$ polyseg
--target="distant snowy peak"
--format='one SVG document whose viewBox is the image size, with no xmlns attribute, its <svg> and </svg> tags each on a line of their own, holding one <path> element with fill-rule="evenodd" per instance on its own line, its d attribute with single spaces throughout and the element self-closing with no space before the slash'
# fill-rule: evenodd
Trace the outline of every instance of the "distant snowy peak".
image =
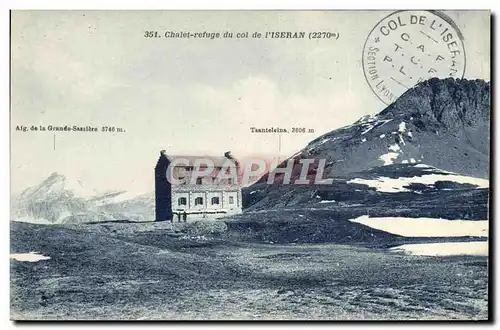
<svg viewBox="0 0 500 330">
<path fill-rule="evenodd" d="M 122 190 L 115 190 L 102 193 L 88 187 L 78 180 L 72 180 L 63 175 L 57 173 L 53 173 L 38 185 L 25 189 L 19 196 L 13 196 L 12 203 L 12 220 L 45 224 L 54 224 L 105 221 L 117 220 L 150 221 L 154 220 L 154 193 L 139 194 Z"/>
<path fill-rule="evenodd" d="M 146 202 L 150 200 L 154 200 L 154 193 L 149 193 L 141 194 L 124 190 L 119 190 L 115 191 L 110 191 L 97 195 L 93 197 L 89 200 L 97 205 L 116 204 L 122 203 L 126 203 L 140 200 L 141 201 Z"/>
<path fill-rule="evenodd" d="M 112 203 L 119 203 L 139 197 L 142 194 L 124 190 L 112 190 L 101 192 L 86 185 L 80 180 L 71 180 L 66 176 L 54 172 L 39 184 L 33 187 L 30 187 L 24 190 L 20 195 L 21 198 L 28 199 L 32 198 L 62 195 L 71 197 L 84 199 L 93 202 L 97 202 L 101 204 Z"/>
<path fill-rule="evenodd" d="M 48 177 L 36 186 L 28 188 L 21 193 L 21 198 L 28 198 L 43 197 L 48 195 L 67 194 L 81 198 L 88 198 L 98 194 L 95 190 L 87 187 L 79 180 L 74 181 L 69 179 L 65 176 L 54 172 Z"/>
</svg>

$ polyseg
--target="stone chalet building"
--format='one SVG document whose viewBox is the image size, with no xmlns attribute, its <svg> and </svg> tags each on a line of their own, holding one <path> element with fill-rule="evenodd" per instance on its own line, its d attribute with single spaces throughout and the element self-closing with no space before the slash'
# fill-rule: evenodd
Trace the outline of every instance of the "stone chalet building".
<svg viewBox="0 0 500 330">
<path fill-rule="evenodd" d="M 227 178 L 223 179 L 216 177 L 223 168 L 227 171 L 229 163 L 239 173 L 239 162 L 231 156 L 230 152 L 226 152 L 223 157 L 168 156 L 163 149 L 155 167 L 155 213 L 156 221 L 185 221 L 197 218 L 214 218 L 242 212 L 242 199 L 241 186 L 237 177 L 233 179 Z M 196 159 L 210 159 L 215 166 L 212 172 L 196 179 L 191 180 Z M 179 163 L 175 159 L 188 160 L 187 164 Z M 205 165 L 201 164 L 198 170 L 202 170 Z M 171 175 L 177 182 L 170 181 Z M 175 162 L 169 169 L 169 164 Z"/>
</svg>

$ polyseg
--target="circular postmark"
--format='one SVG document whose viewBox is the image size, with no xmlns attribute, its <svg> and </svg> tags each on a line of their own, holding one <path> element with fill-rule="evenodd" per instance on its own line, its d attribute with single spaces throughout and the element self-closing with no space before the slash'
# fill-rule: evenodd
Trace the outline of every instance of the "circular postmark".
<svg viewBox="0 0 500 330">
<path fill-rule="evenodd" d="M 466 65 L 466 57 L 463 37 L 458 27 L 448 16 L 436 11 L 397 11 L 385 17 L 371 30 L 364 45 L 362 62 L 365 77 L 372 90 L 381 101 L 389 105 L 408 89 L 420 82 L 434 77 L 443 78 L 463 78 Z"/>
</svg>

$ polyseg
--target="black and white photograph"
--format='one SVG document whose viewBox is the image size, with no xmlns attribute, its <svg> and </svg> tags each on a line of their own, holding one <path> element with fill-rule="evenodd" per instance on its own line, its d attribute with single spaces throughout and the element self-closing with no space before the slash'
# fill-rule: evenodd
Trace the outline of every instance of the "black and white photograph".
<svg viewBox="0 0 500 330">
<path fill-rule="evenodd" d="M 491 93 L 492 13 L 486 10 L 41 10 L 18 9 L 10 11 L 10 316 L 12 321 L 224 321 L 491 321 L 490 251 L 492 98 Z"/>
</svg>

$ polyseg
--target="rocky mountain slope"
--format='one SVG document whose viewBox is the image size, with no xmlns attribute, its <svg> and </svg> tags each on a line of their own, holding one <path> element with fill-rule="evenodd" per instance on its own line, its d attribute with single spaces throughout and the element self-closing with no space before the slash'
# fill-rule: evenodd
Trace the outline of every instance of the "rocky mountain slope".
<svg viewBox="0 0 500 330">
<path fill-rule="evenodd" d="M 317 167 L 310 165 L 307 177 L 311 183 L 303 185 L 282 184 L 283 174 L 277 174 L 273 184 L 266 184 L 269 175 L 264 176 L 255 184 L 243 190 L 243 197 L 246 213 L 227 224 L 232 228 L 262 236 L 269 240 L 290 242 L 303 241 L 305 237 L 319 241 L 343 240 L 350 241 L 361 235 L 360 240 L 367 241 L 360 229 L 353 227 L 352 221 L 361 217 L 386 225 L 390 222 L 399 225 L 398 232 L 410 221 L 426 223 L 430 221 L 445 219 L 455 220 L 475 229 L 487 225 L 489 201 L 489 168 L 490 84 L 480 80 L 431 79 L 416 86 L 405 93 L 394 103 L 375 116 L 366 116 L 351 125 L 335 130 L 316 139 L 279 166 L 284 168 L 289 160 L 293 160 L 294 166 L 291 183 L 298 179 L 301 171 L 300 159 L 327 160 L 323 178 L 333 178 L 333 184 L 313 184 Z M 432 223 L 443 227 L 443 236 L 450 236 L 453 229 L 450 223 Z"/>
<path fill-rule="evenodd" d="M 481 80 L 449 79 L 440 80 L 436 78 L 420 83 L 408 91 L 392 104 L 375 116 L 366 116 L 351 125 L 333 131 L 315 139 L 302 150 L 291 157 L 297 161 L 304 158 L 327 159 L 325 174 L 330 177 L 356 172 L 383 165 L 413 163 L 424 163 L 445 170 L 487 179 L 489 175 L 490 115 L 490 84 Z M 264 176 L 259 182 L 264 182 L 268 176 Z"/>
<path fill-rule="evenodd" d="M 336 218 L 352 218 L 367 214 L 378 217 L 387 216 L 423 217 L 453 219 L 487 219 L 489 193 L 488 188 L 489 184 L 488 180 L 466 176 L 442 170 L 423 164 L 396 164 L 378 167 L 364 171 L 336 177 L 332 184 L 322 185 L 270 185 L 263 183 L 257 184 L 244 191 L 244 199 L 247 212 L 259 212 L 273 210 L 294 210 L 305 209 L 330 210 L 338 213 Z"/>
<path fill-rule="evenodd" d="M 362 244 L 374 246 L 395 246 L 399 244 L 441 242 L 469 242 L 473 240 L 485 240 L 488 235 L 489 180 L 466 176 L 442 170 L 420 163 L 418 164 L 396 164 L 376 167 L 367 170 L 336 177 L 332 184 L 320 185 L 290 185 L 258 183 L 244 190 L 245 212 L 226 221 L 229 230 L 240 240 L 259 241 L 278 243 L 318 243 L 333 242 L 345 244 Z"/>
</svg>

